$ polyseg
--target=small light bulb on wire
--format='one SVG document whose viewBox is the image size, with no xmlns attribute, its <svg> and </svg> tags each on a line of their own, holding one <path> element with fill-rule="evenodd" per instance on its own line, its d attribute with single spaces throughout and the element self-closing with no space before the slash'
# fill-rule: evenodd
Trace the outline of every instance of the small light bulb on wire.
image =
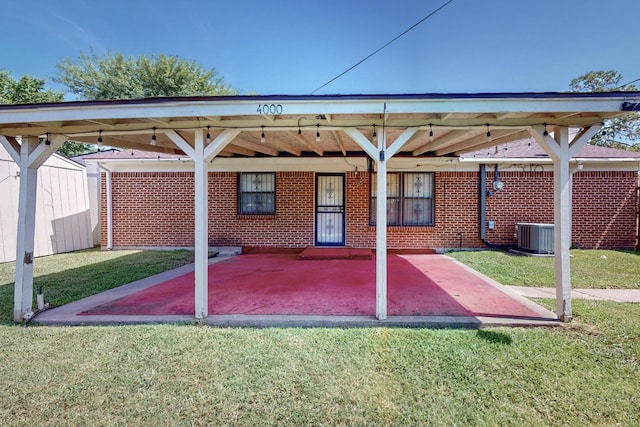
<svg viewBox="0 0 640 427">
<path fill-rule="evenodd" d="M 209 144 L 211 142 L 210 127 L 211 126 L 207 126 L 207 130 L 206 139 L 207 144 Z"/>
<path fill-rule="evenodd" d="M 320 137 L 319 126 L 321 125 L 317 124 L 316 141 L 316 142 L 320 142 L 321 138 Z"/>
<path fill-rule="evenodd" d="M 429 124 L 429 142 L 433 142 L 434 138 L 434 134 L 432 128 L 432 124 Z"/>
<path fill-rule="evenodd" d="M 489 124 L 486 125 L 487 129 L 487 134 L 486 132 L 487 141 L 490 142 L 492 141 L 492 136 L 490 131 Z"/>
<path fill-rule="evenodd" d="M 373 127 L 373 131 L 372 138 L 373 142 L 377 142 L 377 137 L 376 126 L 374 123 Z"/>
<path fill-rule="evenodd" d="M 102 131 L 103 130 L 99 130 L 99 135 L 97 140 L 98 146 L 98 147 L 102 147 L 103 143 L 103 140 L 101 135 Z"/>
<path fill-rule="evenodd" d="M 266 143 L 266 139 L 264 130 L 264 126 L 265 125 L 261 126 L 262 130 L 261 137 L 260 141 L 262 142 L 260 143 Z"/>
<path fill-rule="evenodd" d="M 157 128 L 153 127 L 153 134 L 151 138 L 150 144 L 152 145 L 156 145 L 157 141 L 156 133 L 156 129 Z"/>
</svg>

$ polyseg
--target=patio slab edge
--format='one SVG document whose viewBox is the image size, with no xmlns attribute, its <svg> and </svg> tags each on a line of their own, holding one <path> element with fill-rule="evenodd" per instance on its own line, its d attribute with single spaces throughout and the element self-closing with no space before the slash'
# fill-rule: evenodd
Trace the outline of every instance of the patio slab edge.
<svg viewBox="0 0 640 427">
<path fill-rule="evenodd" d="M 543 327 L 560 326 L 561 322 L 556 319 L 502 318 L 480 316 L 476 317 L 460 316 L 391 316 L 384 320 L 378 320 L 372 316 L 330 316 L 308 315 L 211 315 L 204 319 L 199 320 L 187 315 L 139 316 L 65 316 L 33 319 L 36 324 L 44 326 L 99 326 L 158 324 L 205 324 L 213 327 L 264 328 L 277 327 L 320 328 L 383 327 L 414 328 L 455 328 L 476 329 L 490 327 Z"/>
</svg>

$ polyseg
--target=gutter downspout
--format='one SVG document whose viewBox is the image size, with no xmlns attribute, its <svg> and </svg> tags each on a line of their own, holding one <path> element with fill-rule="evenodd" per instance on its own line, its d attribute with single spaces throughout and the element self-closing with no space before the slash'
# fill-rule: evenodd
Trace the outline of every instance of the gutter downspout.
<svg viewBox="0 0 640 427">
<path fill-rule="evenodd" d="M 486 189 L 486 164 L 479 164 L 478 181 L 478 235 L 481 241 L 486 244 L 486 196 L 487 198 Z"/>
<path fill-rule="evenodd" d="M 99 168 L 105 172 L 106 176 L 106 196 L 107 224 L 107 250 L 113 250 L 113 234 L 112 203 L 112 172 L 108 169 L 99 163 L 98 164 Z"/>
</svg>

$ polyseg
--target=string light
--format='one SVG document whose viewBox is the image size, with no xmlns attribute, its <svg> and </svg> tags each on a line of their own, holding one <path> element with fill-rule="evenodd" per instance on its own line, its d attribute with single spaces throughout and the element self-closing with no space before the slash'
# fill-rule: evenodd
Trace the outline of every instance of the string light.
<svg viewBox="0 0 640 427">
<path fill-rule="evenodd" d="M 373 131 L 372 138 L 373 142 L 377 142 L 377 135 L 376 130 L 376 126 L 374 123 L 373 127 Z"/>
<path fill-rule="evenodd" d="M 101 137 L 102 130 L 99 130 L 99 135 L 97 140 L 98 146 L 98 147 L 102 147 L 103 142 L 102 135 Z"/>
<path fill-rule="evenodd" d="M 150 144 L 152 145 L 156 145 L 157 141 L 156 134 L 156 129 L 157 128 L 153 127 L 153 134 L 151 138 Z"/>
<path fill-rule="evenodd" d="M 429 127 L 429 142 L 433 142 L 434 138 L 434 134 L 432 129 L 432 125 L 430 122 Z"/>
<path fill-rule="evenodd" d="M 528 142 L 528 145 L 527 150 L 531 150 L 532 145 L 531 138 L 530 138 Z"/>
<path fill-rule="evenodd" d="M 51 141 L 49 139 L 49 133 L 46 133 L 45 145 L 49 146 L 50 144 L 51 146 Z"/>
<path fill-rule="evenodd" d="M 261 139 L 260 138 L 261 143 L 266 143 L 266 139 L 264 131 L 264 125 L 262 125 L 261 128 L 262 128 Z"/>
<path fill-rule="evenodd" d="M 209 144 L 211 142 L 210 127 L 211 126 L 207 126 L 207 130 L 206 139 L 207 144 Z"/>
<path fill-rule="evenodd" d="M 320 142 L 321 138 L 320 139 L 320 134 L 319 129 L 320 125 L 318 124 L 317 124 L 316 141 L 316 142 Z"/>
<path fill-rule="evenodd" d="M 549 135 L 548 131 L 547 130 L 547 125 L 548 124 L 544 123 L 544 129 L 543 136 L 545 136 L 545 137 Z"/>
<path fill-rule="evenodd" d="M 492 136 L 490 131 L 489 124 L 486 124 L 487 130 L 486 135 L 488 143 L 492 141 Z"/>
</svg>

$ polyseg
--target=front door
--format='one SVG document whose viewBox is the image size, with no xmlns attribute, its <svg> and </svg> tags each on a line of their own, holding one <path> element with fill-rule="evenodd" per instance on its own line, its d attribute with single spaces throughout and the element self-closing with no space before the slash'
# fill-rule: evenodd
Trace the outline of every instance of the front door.
<svg viewBox="0 0 640 427">
<path fill-rule="evenodd" d="M 315 245 L 322 246 L 345 246 L 345 179 L 344 174 L 318 174 L 316 177 L 316 194 L 315 235 Z"/>
</svg>

